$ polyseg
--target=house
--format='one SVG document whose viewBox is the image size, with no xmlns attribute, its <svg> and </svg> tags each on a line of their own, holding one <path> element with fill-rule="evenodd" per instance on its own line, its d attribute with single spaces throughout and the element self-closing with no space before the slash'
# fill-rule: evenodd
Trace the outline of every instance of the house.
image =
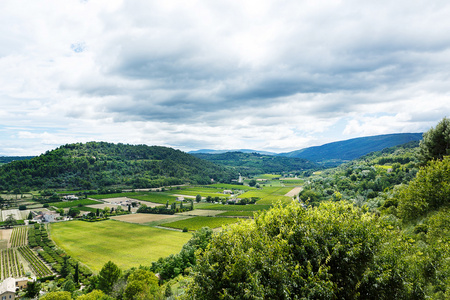
<svg viewBox="0 0 450 300">
<path fill-rule="evenodd" d="M 6 278 L 0 285 L 0 300 L 4 300 L 15 299 L 16 283 L 14 278 L 10 277 L 8 278 Z"/>
<path fill-rule="evenodd" d="M 233 191 L 231 190 L 225 190 L 224 189 L 223 194 L 233 194 Z"/>
<path fill-rule="evenodd" d="M 64 200 L 67 201 L 77 200 L 80 198 L 74 195 L 66 195 L 64 196 L 63 197 L 63 202 Z"/>
<path fill-rule="evenodd" d="M 35 217 L 33 219 L 34 221 L 41 222 L 54 222 L 56 218 L 60 217 L 60 214 L 52 211 L 48 211 L 44 212 L 39 212 L 39 214 Z"/>
<path fill-rule="evenodd" d="M 15 284 L 16 288 L 22 289 L 21 290 L 26 288 L 27 287 L 28 279 L 27 277 L 22 277 L 24 278 L 16 278 L 15 280 Z"/>
<path fill-rule="evenodd" d="M 178 196 L 176 200 L 179 201 L 184 201 L 184 197 L 180 196 L 179 197 Z"/>
</svg>

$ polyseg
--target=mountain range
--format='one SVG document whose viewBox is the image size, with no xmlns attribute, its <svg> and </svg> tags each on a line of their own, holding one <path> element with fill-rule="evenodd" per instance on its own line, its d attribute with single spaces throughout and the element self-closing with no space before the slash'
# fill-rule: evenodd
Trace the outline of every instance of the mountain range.
<svg viewBox="0 0 450 300">
<path fill-rule="evenodd" d="M 358 158 L 372 152 L 414 141 L 421 141 L 423 133 L 398 133 L 396 134 L 391 134 L 363 137 L 329 143 L 319 146 L 314 146 L 290 152 L 282 153 L 275 153 L 256 150 L 243 149 L 241 150 L 214 150 L 206 149 L 188 152 L 192 154 L 218 154 L 230 152 L 256 153 L 260 154 L 281 156 L 295 158 L 300 158 L 308 160 L 328 166 L 338 165 L 344 162 Z"/>
</svg>

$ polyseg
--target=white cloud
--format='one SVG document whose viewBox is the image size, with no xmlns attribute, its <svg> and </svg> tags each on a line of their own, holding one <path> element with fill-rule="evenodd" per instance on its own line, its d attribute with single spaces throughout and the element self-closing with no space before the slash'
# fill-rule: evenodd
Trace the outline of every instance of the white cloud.
<svg viewBox="0 0 450 300">
<path fill-rule="evenodd" d="M 65 1 L 47 0 L 39 3 L 5 0 L 0 14 L 0 154 L 35 154 L 60 144 L 89 140 L 166 145 L 187 150 L 198 148 L 255 148 L 279 151 L 294 150 L 320 143 L 366 135 L 426 130 L 450 113 L 448 79 L 450 75 L 450 39 L 448 35 L 450 6 L 446 1 L 389 1 L 365 2 L 352 0 L 332 1 L 207 1 L 201 0 L 182 2 L 172 0 L 155 2 L 141 0 L 125 1 Z"/>
</svg>

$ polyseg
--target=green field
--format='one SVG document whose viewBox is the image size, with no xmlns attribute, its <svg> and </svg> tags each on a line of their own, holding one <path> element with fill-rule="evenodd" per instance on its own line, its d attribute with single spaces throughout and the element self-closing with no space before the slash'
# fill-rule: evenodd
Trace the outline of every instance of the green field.
<svg viewBox="0 0 450 300">
<path fill-rule="evenodd" d="M 50 205 L 55 207 L 58 208 L 66 208 L 75 207 L 81 204 L 83 206 L 90 205 L 101 204 L 101 202 L 93 200 L 87 199 L 82 199 L 80 200 L 76 200 L 72 201 L 62 202 L 51 203 Z"/>
<path fill-rule="evenodd" d="M 209 186 L 217 188 L 224 190 L 250 190 L 255 189 L 254 187 L 250 187 L 245 185 L 237 185 L 229 184 L 219 183 L 217 184 L 213 184 Z"/>
<path fill-rule="evenodd" d="M 144 195 L 134 196 L 131 198 L 142 201 L 154 202 L 152 203 L 166 204 L 167 201 L 169 201 L 169 205 L 170 204 L 176 201 L 177 197 L 176 196 L 172 196 L 165 193 L 155 192 L 153 193 L 149 192 Z"/>
<path fill-rule="evenodd" d="M 258 179 L 265 179 L 270 180 L 275 178 L 279 178 L 282 176 L 278 174 L 261 174 L 256 176 L 253 178 Z"/>
<path fill-rule="evenodd" d="M 120 193 L 106 194 L 94 195 L 90 195 L 89 198 L 96 199 L 104 199 L 113 198 L 126 197 L 133 198 L 136 196 L 138 196 L 148 194 L 148 192 L 126 192 L 124 193 Z"/>
<path fill-rule="evenodd" d="M 266 210 L 270 209 L 273 205 L 250 205 L 252 204 L 246 205 L 228 205 L 216 204 L 202 203 L 198 203 L 200 204 L 195 204 L 195 209 L 212 210 L 234 211 L 255 211 Z"/>
<path fill-rule="evenodd" d="M 217 228 L 223 226 L 221 225 L 226 225 L 238 222 L 238 218 L 213 217 L 208 217 L 198 216 L 187 219 L 163 224 L 163 226 L 172 228 L 181 229 L 187 228 L 194 231 L 201 229 L 203 227 Z"/>
<path fill-rule="evenodd" d="M 222 213 L 217 215 L 217 216 L 222 217 L 226 216 L 227 217 L 231 216 L 238 217 L 253 217 L 253 216 L 255 212 L 251 211 L 229 211 Z"/>
<path fill-rule="evenodd" d="M 161 257 L 165 257 L 179 252 L 184 244 L 190 239 L 191 234 L 161 229 L 140 225 L 110 220 L 99 222 L 91 223 L 80 221 L 75 221 L 55 223 L 51 223 L 51 236 L 55 243 L 69 254 L 91 268 L 94 272 L 98 272 L 106 262 L 110 260 L 117 264 L 120 268 L 125 269 L 136 267 L 140 265 L 147 266 Z"/>
<path fill-rule="evenodd" d="M 265 205 L 269 205 L 274 204 L 280 201 L 283 203 L 287 203 L 293 200 L 289 197 L 283 196 L 287 193 L 293 188 L 291 187 L 264 187 L 264 188 L 256 190 L 249 191 L 239 196 L 243 198 L 259 197 L 261 199 L 256 204 Z"/>
</svg>

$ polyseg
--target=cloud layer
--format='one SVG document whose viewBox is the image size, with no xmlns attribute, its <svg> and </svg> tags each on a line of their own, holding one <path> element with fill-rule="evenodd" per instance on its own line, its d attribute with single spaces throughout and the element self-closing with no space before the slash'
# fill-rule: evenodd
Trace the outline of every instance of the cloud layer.
<svg viewBox="0 0 450 300">
<path fill-rule="evenodd" d="M 350 0 L 304 1 L 139 1 L 63 1 L 49 0 L 37 3 L 6 0 L 0 13 L 0 155 L 36 155 L 65 143 L 91 140 L 162 145 L 188 150 L 203 148 L 227 149 L 234 148 L 252 148 L 281 152 L 353 137 L 388 133 L 425 131 L 450 113 L 449 85 L 450 71 L 450 38 L 448 34 L 450 6 L 447 1 L 378 1 L 371 3 Z"/>
</svg>

